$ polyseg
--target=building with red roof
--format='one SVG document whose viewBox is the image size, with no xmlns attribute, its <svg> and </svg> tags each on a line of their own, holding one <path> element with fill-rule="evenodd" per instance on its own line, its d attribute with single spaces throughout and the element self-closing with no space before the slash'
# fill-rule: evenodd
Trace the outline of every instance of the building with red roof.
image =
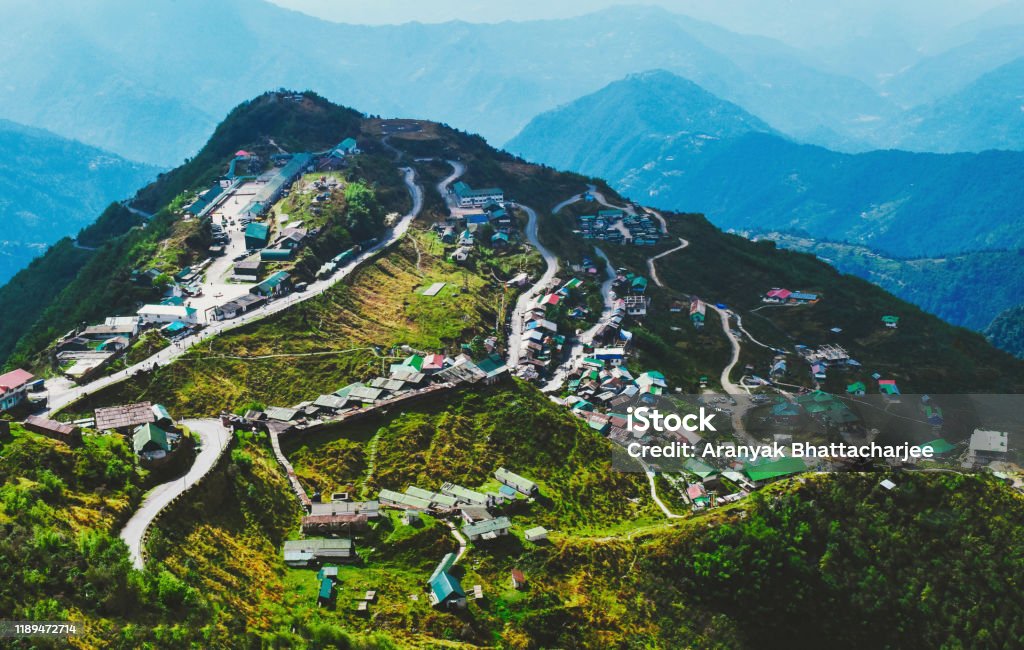
<svg viewBox="0 0 1024 650">
<path fill-rule="evenodd" d="M 7 410 L 22 402 L 26 398 L 28 386 L 34 379 L 34 375 L 22 369 L 16 369 L 0 376 L 0 411 Z"/>
</svg>

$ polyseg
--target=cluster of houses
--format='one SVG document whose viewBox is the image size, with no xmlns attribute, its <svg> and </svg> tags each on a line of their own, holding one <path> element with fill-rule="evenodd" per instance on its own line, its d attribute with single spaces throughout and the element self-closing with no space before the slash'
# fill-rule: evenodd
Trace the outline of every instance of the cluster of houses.
<svg viewBox="0 0 1024 650">
<path fill-rule="evenodd" d="M 566 343 L 566 335 L 559 334 L 557 324 L 547 318 L 548 309 L 556 307 L 569 298 L 572 291 L 579 288 L 582 282 L 575 277 L 564 283 L 558 278 L 553 278 L 550 287 L 555 289 L 539 296 L 523 315 L 523 339 L 522 352 L 518 367 L 513 371 L 522 378 L 532 380 L 539 378 L 541 373 L 562 351 Z"/>
<path fill-rule="evenodd" d="M 697 296 L 691 296 L 688 300 L 684 299 L 675 299 L 670 304 L 669 311 L 672 313 L 684 313 L 688 312 L 693 327 L 697 329 L 702 329 L 705 323 L 707 307 L 706 303 Z"/>
<path fill-rule="evenodd" d="M 827 344 L 814 348 L 802 345 L 796 345 L 795 350 L 800 357 L 807 362 L 810 368 L 811 377 L 817 381 L 825 380 L 829 369 L 847 370 L 860 368 L 861 364 L 850 356 L 848 352 L 841 346 L 833 344 Z"/>
<path fill-rule="evenodd" d="M 801 291 L 792 291 L 788 289 L 775 287 L 766 292 L 762 298 L 762 302 L 770 304 L 787 304 L 791 305 L 810 304 L 816 304 L 819 300 L 819 295 L 816 293 Z"/>
<path fill-rule="evenodd" d="M 484 244 L 497 251 L 506 250 L 512 245 L 518 236 L 512 216 L 501 202 L 489 201 L 481 206 L 481 212 L 466 212 L 462 214 L 453 214 L 443 223 L 435 224 L 434 228 L 443 243 L 458 246 L 450 256 L 453 261 L 460 263 L 466 261 L 477 244 Z M 481 230 L 482 226 L 490 226 L 490 241 L 480 242 Z"/>
<path fill-rule="evenodd" d="M 338 564 L 359 562 L 353 535 L 368 529 L 370 522 L 380 518 L 382 508 L 401 509 L 403 524 L 411 526 L 419 526 L 423 514 L 462 520 L 461 532 L 471 543 L 484 543 L 508 535 L 513 524 L 507 515 L 495 515 L 491 511 L 519 498 L 532 498 L 540 494 L 537 485 L 532 481 L 501 466 L 493 473 L 499 488 L 485 492 L 475 490 L 450 482 L 443 483 L 437 491 L 409 485 L 403 493 L 383 488 L 374 501 L 350 501 L 347 493 L 334 494 L 329 502 L 321 502 L 318 497 L 306 506 L 307 515 L 303 517 L 302 528 L 305 535 L 344 535 L 340 537 L 309 537 L 285 542 L 282 550 L 284 562 L 289 566 L 297 568 L 320 567 L 318 602 L 324 606 L 334 598 Z M 431 604 L 443 608 L 461 608 L 466 606 L 466 593 L 452 569 L 457 557 L 453 552 L 445 555 L 426 583 Z M 539 543 L 547 539 L 548 531 L 539 525 L 523 532 L 528 542 Z M 368 592 L 356 609 L 364 613 L 375 597 L 375 592 Z M 522 573 L 517 571 L 515 588 L 520 588 L 526 583 Z M 482 585 L 475 585 L 474 598 L 482 598 Z"/>
<path fill-rule="evenodd" d="M 663 234 L 658 224 L 644 211 L 637 214 L 628 213 L 620 209 L 612 208 L 600 210 L 595 214 L 582 215 L 577 218 L 578 229 L 577 233 L 584 239 L 598 240 L 618 244 L 632 244 L 638 246 L 655 246 L 661 239 Z"/>
<path fill-rule="evenodd" d="M 789 400 L 780 396 L 770 408 L 769 420 L 777 427 L 794 428 L 806 421 L 805 418 L 809 418 L 819 425 L 821 429 L 837 431 L 844 434 L 863 434 L 863 428 L 859 417 L 850 409 L 848 405 L 836 396 L 823 391 L 812 391 Z"/>
<path fill-rule="evenodd" d="M 74 329 L 56 341 L 50 351 L 51 365 L 67 377 L 79 382 L 86 381 L 97 374 L 112 361 L 128 350 L 140 334 L 143 328 L 155 324 L 152 320 L 143 320 L 141 314 L 133 316 L 115 316 L 106 318 L 104 322 Z"/>
</svg>

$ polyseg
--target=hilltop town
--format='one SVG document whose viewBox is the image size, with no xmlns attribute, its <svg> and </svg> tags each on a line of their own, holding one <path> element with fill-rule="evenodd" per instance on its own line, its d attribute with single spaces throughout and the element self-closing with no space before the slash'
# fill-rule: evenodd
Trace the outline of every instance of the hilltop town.
<svg viewBox="0 0 1024 650">
<path fill-rule="evenodd" d="M 59 332 L 23 359 L 27 366 L 0 376 L 0 436 L 10 446 L 42 435 L 76 454 L 112 438 L 126 441 L 140 488 L 118 505 L 117 531 L 136 570 L 159 564 L 181 581 L 209 561 L 196 557 L 201 516 L 228 517 L 195 505 L 215 503 L 245 519 L 222 528 L 224 548 L 259 547 L 250 558 L 284 587 L 287 602 L 360 631 L 390 629 L 420 619 L 430 640 L 459 625 L 462 640 L 481 645 L 498 630 L 525 635 L 506 613 L 562 599 L 567 579 L 550 574 L 546 557 L 594 543 L 617 545 L 695 522 L 726 522 L 766 495 L 783 495 L 825 472 L 876 471 L 863 488 L 898 494 L 920 471 L 982 476 L 1018 493 L 1024 486 L 1012 396 L 973 402 L 952 390 L 987 392 L 1024 382 L 1020 365 L 885 293 L 825 272 L 820 262 L 786 253 L 775 271 L 759 257 L 765 250 L 715 231 L 695 215 L 667 214 L 619 197 L 599 181 L 535 168 L 426 121 L 359 119 L 323 137 L 336 144 L 300 147 L 253 132 L 214 161 L 198 183 L 150 188 L 127 206 L 141 222 L 123 237 L 165 228 L 167 237 L 132 248 L 143 253 L 122 261 L 123 300 L 90 305 L 90 321 L 48 324 Z M 927 461 L 797 457 L 793 443 L 910 443 L 931 451 Z M 771 444 L 782 452 L 766 457 L 688 458 L 675 463 L 628 458 L 623 450 L 635 443 L 727 447 Z M 641 405 L 681 414 L 707 409 L 723 425 L 713 432 L 632 430 L 628 413 Z M 323 101 L 312 95 L 278 91 L 257 99 L 253 109 L 312 111 Z M 995 376 L 962 362 L 978 349 L 1008 370 Z M 252 504 L 221 502 L 216 491 L 249 483 Z M 709 249 L 723 261 L 713 269 Z"/>
</svg>

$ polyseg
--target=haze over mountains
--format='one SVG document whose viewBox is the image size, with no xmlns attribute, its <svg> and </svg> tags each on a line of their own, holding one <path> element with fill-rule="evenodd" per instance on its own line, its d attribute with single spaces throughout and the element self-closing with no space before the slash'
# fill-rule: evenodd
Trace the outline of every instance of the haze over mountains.
<svg viewBox="0 0 1024 650">
<path fill-rule="evenodd" d="M 511 141 L 510 148 L 551 164 L 606 175 L 623 190 L 680 210 L 706 210 L 715 223 L 748 231 L 784 230 L 873 247 L 897 258 L 1020 246 L 1019 156 L 1007 152 L 942 157 L 890 152 L 845 155 L 895 147 L 930 152 L 971 152 L 1024 147 L 1024 2 L 989 0 L 969 7 L 956 2 L 837 2 L 826 12 L 809 0 L 788 3 L 774 15 L 754 0 L 735 0 L 722 9 L 693 1 L 664 2 L 694 18 L 653 6 L 606 7 L 589 14 L 520 22 L 366 25 L 335 23 L 260 0 L 200 1 L 59 0 L 46 8 L 0 0 L 4 15 L 0 53 L 0 117 L 31 124 L 135 160 L 169 168 L 195 153 L 215 126 L 216 118 L 244 99 L 276 86 L 310 88 L 335 101 L 379 114 L 428 118 L 481 134 L 496 145 Z M 51 239 L 75 232 L 83 220 L 52 222 Z M 97 214 L 97 204 L 64 205 L 70 213 Z M 585 97 L 594 92 L 606 98 L 602 107 Z M 645 72 L 656 69 L 669 75 L 657 81 Z M 12 209 L 32 212 L 30 205 L 11 202 Z M 637 73 L 632 87 L 615 83 Z M 544 142 L 554 133 L 561 152 Z M 562 120 L 582 106 L 590 113 Z"/>
<path fill-rule="evenodd" d="M 923 92 L 930 84 L 908 84 L 896 101 L 886 88 L 899 86 L 899 78 L 889 78 L 884 89 L 836 71 L 830 62 L 767 37 L 743 35 L 654 7 L 618 7 L 579 17 L 556 20 L 483 24 L 363 26 L 332 23 L 259 1 L 227 0 L 213 4 L 194 0 L 135 3 L 124 0 L 63 1 L 43 12 L 25 3 L 5 2 L 0 76 L 6 91 L 0 99 L 0 116 L 34 125 L 147 162 L 171 166 L 197 150 L 219 115 L 243 99 L 274 85 L 309 86 L 330 98 L 386 115 L 411 115 L 442 120 L 464 130 L 479 132 L 497 145 L 505 142 L 534 116 L 630 74 L 660 67 L 688 78 L 718 96 L 734 102 L 786 134 L 804 141 L 852 150 L 934 140 L 927 120 L 909 124 L 902 107 L 940 99 Z M 975 65 L 944 85 L 947 97 L 1008 60 L 1005 49 L 979 53 Z M 968 133 L 941 148 L 985 149 L 995 144 L 986 136 L 973 143 Z M 941 65 L 930 75 L 923 61 L 908 70 L 907 74 L 949 76 Z"/>
<path fill-rule="evenodd" d="M 56 136 L 43 130 L 23 126 L 0 119 L 0 211 L 0 221 L 3 225 L 0 246 L 0 286 L 33 258 L 45 251 L 46 246 L 92 222 L 110 202 L 129 197 L 142 185 L 153 179 L 160 170 L 151 166 L 132 162 L 110 153 Z"/>
</svg>

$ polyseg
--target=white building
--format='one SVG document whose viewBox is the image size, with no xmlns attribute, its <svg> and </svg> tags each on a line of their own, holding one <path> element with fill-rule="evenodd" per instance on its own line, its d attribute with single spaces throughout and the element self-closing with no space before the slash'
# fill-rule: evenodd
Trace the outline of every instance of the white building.
<svg viewBox="0 0 1024 650">
<path fill-rule="evenodd" d="M 197 310 L 191 307 L 170 305 L 146 305 L 139 310 L 138 314 L 144 324 L 167 324 L 179 321 L 188 324 L 195 324 L 199 323 Z"/>
</svg>

